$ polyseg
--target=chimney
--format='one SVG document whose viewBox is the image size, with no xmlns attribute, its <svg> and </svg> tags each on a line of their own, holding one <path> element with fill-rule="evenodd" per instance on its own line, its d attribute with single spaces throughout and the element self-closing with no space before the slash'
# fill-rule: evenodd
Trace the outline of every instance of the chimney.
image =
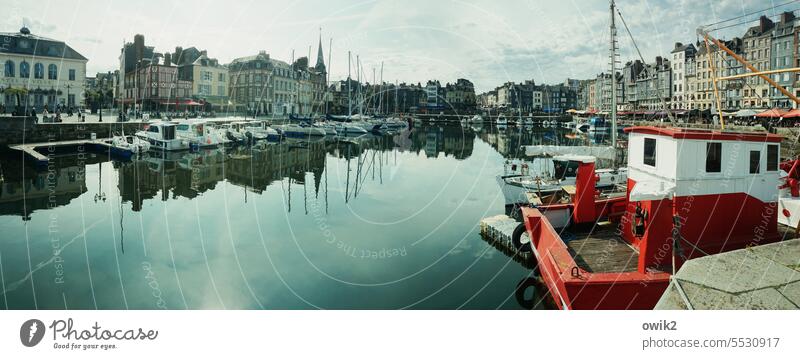
<svg viewBox="0 0 800 359">
<path fill-rule="evenodd" d="M 678 49 L 684 45 L 680 42 L 676 42 L 675 45 L 675 49 Z"/>
<path fill-rule="evenodd" d="M 168 52 L 167 51 L 164 55 L 164 65 L 169 66 L 171 65 L 171 54 Z"/>
<path fill-rule="evenodd" d="M 767 31 L 769 27 L 773 24 L 771 20 L 766 16 L 762 15 L 759 20 L 759 29 L 761 33 Z"/>
<path fill-rule="evenodd" d="M 794 13 L 790 11 L 786 11 L 781 14 L 780 21 L 785 24 L 795 19 Z"/>
<path fill-rule="evenodd" d="M 134 37 L 134 46 L 136 58 L 137 63 L 143 59 L 144 51 L 144 35 L 138 34 L 137 33 Z"/>
</svg>

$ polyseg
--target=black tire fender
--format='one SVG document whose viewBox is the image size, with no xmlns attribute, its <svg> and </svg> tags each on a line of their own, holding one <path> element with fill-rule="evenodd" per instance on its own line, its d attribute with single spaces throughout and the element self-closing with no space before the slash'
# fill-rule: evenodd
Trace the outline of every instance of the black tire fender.
<svg viewBox="0 0 800 359">
<path fill-rule="evenodd" d="M 512 234 L 512 244 L 517 251 L 523 253 L 531 252 L 532 249 L 530 241 L 524 244 L 521 242 L 521 238 L 522 234 L 526 232 L 526 228 L 524 222 L 518 225 L 514 230 Z"/>
</svg>

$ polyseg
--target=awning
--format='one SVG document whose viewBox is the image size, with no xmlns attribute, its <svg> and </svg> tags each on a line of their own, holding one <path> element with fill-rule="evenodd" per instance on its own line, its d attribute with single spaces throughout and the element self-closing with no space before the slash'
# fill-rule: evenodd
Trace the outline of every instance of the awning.
<svg viewBox="0 0 800 359">
<path fill-rule="evenodd" d="M 782 117 L 785 118 L 796 118 L 800 117 L 800 109 L 793 109 L 790 111 L 785 113 Z"/>
<path fill-rule="evenodd" d="M 750 117 L 755 116 L 759 113 L 757 111 L 750 109 L 744 109 L 737 111 L 735 114 L 736 117 Z"/>
<path fill-rule="evenodd" d="M 757 114 L 754 116 L 761 118 L 779 118 L 783 116 L 786 112 L 785 110 L 779 109 L 775 108 L 777 109 L 771 109 Z"/>
</svg>

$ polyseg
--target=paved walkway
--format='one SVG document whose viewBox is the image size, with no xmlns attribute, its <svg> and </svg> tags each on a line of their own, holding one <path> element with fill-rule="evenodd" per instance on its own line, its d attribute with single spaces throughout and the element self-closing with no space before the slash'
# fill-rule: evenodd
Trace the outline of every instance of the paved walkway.
<svg viewBox="0 0 800 359">
<path fill-rule="evenodd" d="M 687 261 L 676 274 L 654 309 L 800 309 L 800 238 L 781 242 L 707 256 Z"/>
</svg>

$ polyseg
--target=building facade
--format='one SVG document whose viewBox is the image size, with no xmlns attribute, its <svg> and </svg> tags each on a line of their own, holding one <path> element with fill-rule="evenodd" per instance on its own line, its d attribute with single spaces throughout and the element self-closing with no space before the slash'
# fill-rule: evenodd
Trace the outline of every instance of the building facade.
<svg viewBox="0 0 800 359">
<path fill-rule="evenodd" d="M 743 37 L 743 51 L 744 57 L 757 71 L 764 71 L 769 69 L 770 65 L 772 33 L 775 27 L 775 23 L 765 16 L 761 16 L 759 20 L 759 24 L 748 29 Z M 763 79 L 756 76 L 746 78 L 742 92 L 742 106 L 745 108 L 766 108 L 770 106 L 770 85 Z"/>
<path fill-rule="evenodd" d="M 53 112 L 58 108 L 78 107 L 84 105 L 87 59 L 64 42 L 35 35 L 28 28 L 24 27 L 15 33 L 0 33 L 0 62 L 3 66 L 3 75 L 0 79 L 0 91 L 3 95 L 2 107 L 4 112 L 26 112 L 33 108 L 40 114 L 45 107 Z"/>
<path fill-rule="evenodd" d="M 781 14 L 779 22 L 775 24 L 771 39 L 769 60 L 770 59 L 771 70 L 778 70 L 792 68 L 796 62 L 797 52 L 797 41 L 794 28 L 796 20 L 795 15 L 791 12 L 785 12 Z M 770 97 L 771 107 L 776 107 L 785 109 L 794 107 L 794 102 L 776 88 L 771 86 L 770 91 Z M 771 75 L 773 80 L 792 94 L 795 90 L 794 86 L 796 75 L 791 72 L 784 72 Z"/>
<path fill-rule="evenodd" d="M 677 42 L 671 52 L 672 58 L 670 62 L 672 70 L 672 90 L 671 109 L 677 109 L 688 110 L 690 107 L 687 97 L 688 90 L 686 78 L 688 69 L 687 65 L 690 59 L 693 59 L 696 53 L 696 48 L 692 43 L 686 44 Z"/>
</svg>

